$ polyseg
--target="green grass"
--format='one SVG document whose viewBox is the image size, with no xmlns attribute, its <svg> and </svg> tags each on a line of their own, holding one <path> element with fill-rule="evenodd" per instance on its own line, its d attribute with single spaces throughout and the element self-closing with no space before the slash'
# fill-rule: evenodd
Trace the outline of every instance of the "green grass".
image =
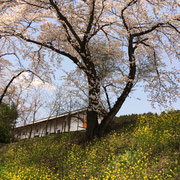
<svg viewBox="0 0 180 180">
<path fill-rule="evenodd" d="M 131 180 L 152 179 L 173 180 L 180 180 L 180 112 L 170 111 L 172 112 L 161 114 L 160 116 L 154 115 L 142 115 L 135 119 L 130 123 L 122 125 L 115 124 L 116 128 L 101 139 L 96 139 L 92 142 L 87 144 L 78 144 L 79 140 L 83 137 L 84 133 L 82 132 L 66 133 L 58 135 L 53 135 L 41 138 L 34 138 L 7 145 L 0 148 L 0 179 L 5 180 L 13 179 L 16 180 L 47 179 L 51 180 L 58 179 L 91 180 L 95 179 L 110 180 L 116 179 L 119 180 L 124 179 Z M 119 122 L 117 118 L 115 122 Z"/>
</svg>

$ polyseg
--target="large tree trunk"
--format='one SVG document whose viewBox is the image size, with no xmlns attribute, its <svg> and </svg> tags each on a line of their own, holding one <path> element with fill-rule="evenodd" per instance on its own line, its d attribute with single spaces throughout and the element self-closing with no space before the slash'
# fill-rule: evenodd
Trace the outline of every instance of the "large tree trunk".
<svg viewBox="0 0 180 180">
<path fill-rule="evenodd" d="M 95 68 L 92 68 L 94 71 L 91 71 L 91 75 L 89 72 L 89 74 L 87 73 L 89 88 L 89 105 L 87 115 L 87 127 L 86 136 L 88 140 L 92 140 L 94 136 L 96 136 L 100 137 L 104 135 L 104 132 L 106 128 L 110 123 L 113 119 L 123 104 L 126 98 L 127 98 L 133 87 L 136 73 L 136 65 L 134 52 L 135 52 L 136 47 L 133 47 L 133 39 L 134 37 L 130 35 L 129 37 L 128 46 L 129 66 L 129 71 L 128 80 L 124 89 L 121 95 L 117 100 L 114 106 L 104 118 L 101 122 L 99 126 L 98 123 L 98 114 L 99 110 L 100 90 L 99 79 L 96 75 Z"/>
<path fill-rule="evenodd" d="M 86 136 L 87 140 L 92 140 L 95 135 L 96 137 L 98 130 L 98 114 L 97 112 L 92 110 L 88 110 L 87 113 L 87 125 Z"/>
<path fill-rule="evenodd" d="M 86 136 L 87 140 L 92 140 L 98 133 L 98 125 L 99 127 L 98 120 L 98 111 L 99 105 L 100 89 L 99 82 L 98 78 L 93 78 L 93 80 L 91 75 L 91 78 L 88 78 L 89 86 L 89 104 L 87 112 L 87 123 Z"/>
</svg>

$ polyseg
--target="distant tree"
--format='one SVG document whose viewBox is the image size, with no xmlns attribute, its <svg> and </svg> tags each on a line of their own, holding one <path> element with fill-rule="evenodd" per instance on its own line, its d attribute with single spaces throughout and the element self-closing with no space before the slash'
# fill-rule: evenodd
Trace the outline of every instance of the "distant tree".
<svg viewBox="0 0 180 180">
<path fill-rule="evenodd" d="M 0 142 L 2 143 L 6 143 L 10 142 L 11 137 L 12 139 L 13 134 L 13 130 L 15 126 L 16 122 L 17 117 L 18 119 L 18 114 L 16 105 L 12 103 L 12 105 L 9 105 L 3 102 L 0 105 Z"/>
</svg>

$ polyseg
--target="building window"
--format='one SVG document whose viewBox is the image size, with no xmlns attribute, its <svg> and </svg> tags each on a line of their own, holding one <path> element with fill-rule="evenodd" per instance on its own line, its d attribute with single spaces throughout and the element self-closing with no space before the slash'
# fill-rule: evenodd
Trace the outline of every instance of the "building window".
<svg viewBox="0 0 180 180">
<path fill-rule="evenodd" d="M 36 132 L 38 133 L 39 130 L 37 128 Z"/>
<path fill-rule="evenodd" d="M 85 116 L 84 119 L 83 124 L 83 128 L 87 128 L 87 116 Z"/>
</svg>

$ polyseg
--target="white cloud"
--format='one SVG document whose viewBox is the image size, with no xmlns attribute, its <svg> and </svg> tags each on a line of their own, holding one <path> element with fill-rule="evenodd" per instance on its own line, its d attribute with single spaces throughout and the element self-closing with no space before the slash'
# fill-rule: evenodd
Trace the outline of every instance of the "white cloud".
<svg viewBox="0 0 180 180">
<path fill-rule="evenodd" d="M 49 84 L 51 83 L 45 82 L 44 82 L 40 79 L 36 77 L 35 76 L 32 80 L 30 73 L 26 72 L 24 72 L 24 73 L 14 80 L 14 83 L 15 85 L 20 87 L 24 89 L 24 90 L 30 88 L 30 87 L 39 88 L 49 91 L 54 91 L 58 88 L 56 86 Z"/>
<path fill-rule="evenodd" d="M 35 87 L 39 87 L 43 88 L 47 90 L 49 90 L 52 91 L 50 90 L 54 91 L 58 88 L 57 87 L 50 84 L 51 83 L 44 82 L 46 83 L 43 82 L 39 79 L 35 78 L 35 80 L 34 78 L 31 84 L 31 86 Z"/>
</svg>

